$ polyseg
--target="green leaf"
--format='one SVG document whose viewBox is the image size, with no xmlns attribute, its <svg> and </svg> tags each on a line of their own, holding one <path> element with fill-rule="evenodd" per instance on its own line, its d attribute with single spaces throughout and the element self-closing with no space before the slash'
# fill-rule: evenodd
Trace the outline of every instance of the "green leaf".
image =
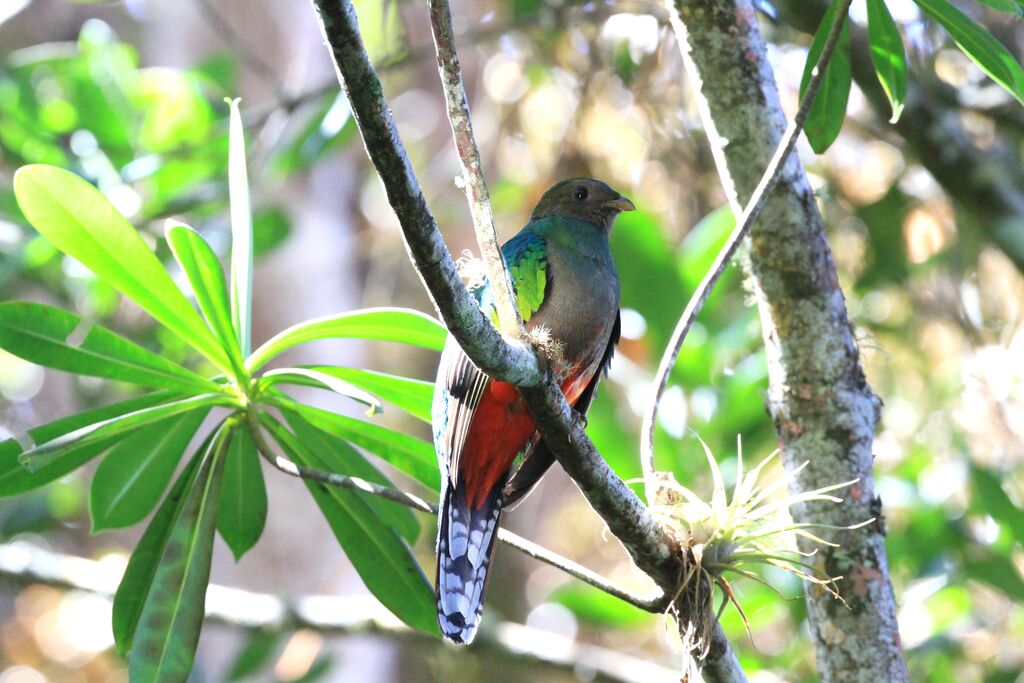
<svg viewBox="0 0 1024 683">
<path fill-rule="evenodd" d="M 414 310 L 395 308 L 372 308 L 332 315 L 303 322 L 289 328 L 270 339 L 255 351 L 245 362 L 250 372 L 255 371 L 273 357 L 292 347 L 306 342 L 334 338 L 357 338 L 401 342 L 438 351 L 442 350 L 447 333 L 443 325 L 432 317 Z"/>
<path fill-rule="evenodd" d="M 129 677 L 134 683 L 184 682 L 190 673 L 205 612 L 205 597 L 208 583 L 217 515 L 217 503 L 224 463 L 223 452 L 229 429 L 225 423 L 220 428 L 204 455 L 191 488 L 184 497 L 168 536 L 139 617 L 129 657 Z"/>
<path fill-rule="evenodd" d="M 986 30 L 975 23 L 946 0 L 915 0 L 916 4 L 933 19 L 945 28 L 961 50 L 987 74 L 1024 105 L 1024 74 L 1019 63 L 1007 49 Z"/>
<path fill-rule="evenodd" d="M 205 394 L 162 404 L 118 416 L 80 428 L 24 451 L 19 458 L 20 462 L 32 471 L 37 471 L 54 460 L 70 453 L 69 446 L 80 447 L 105 440 L 160 421 L 194 410 L 217 405 L 225 406 L 234 404 L 234 399 L 222 394 Z"/>
<path fill-rule="evenodd" d="M 1018 3 L 1013 0 L 976 0 L 980 3 L 998 11 L 1014 14 L 1019 16 L 1024 13 L 1024 9 Z"/>
<path fill-rule="evenodd" d="M 393 483 L 347 442 L 334 435 L 317 429 L 296 412 L 283 409 L 282 413 L 287 423 L 298 439 L 311 451 L 320 455 L 320 459 L 331 472 L 347 476 L 356 477 L 378 485 L 395 488 Z M 411 509 L 391 501 L 371 495 L 364 495 L 360 498 L 367 503 L 387 526 L 394 529 L 411 544 L 418 539 L 421 527 Z"/>
<path fill-rule="evenodd" d="M 986 553 L 986 557 L 965 559 L 964 567 L 968 577 L 986 584 L 1003 593 L 1013 601 L 1017 603 L 1024 602 L 1024 579 L 1018 569 L 1010 558 L 992 553 Z"/>
<path fill-rule="evenodd" d="M 229 192 L 232 235 L 231 264 L 231 302 L 232 318 L 243 356 L 249 356 L 251 346 L 253 232 L 244 138 L 244 130 L 238 105 L 239 99 L 230 100 Z"/>
<path fill-rule="evenodd" d="M 601 627 L 622 628 L 635 628 L 652 624 L 653 615 L 594 587 L 583 583 L 573 582 L 559 587 L 552 592 L 548 599 L 564 606 L 574 613 L 581 620 Z"/>
<path fill-rule="evenodd" d="M 868 30 L 871 58 L 879 81 L 890 103 L 892 115 L 889 123 L 896 123 L 899 119 L 905 103 L 907 91 L 907 64 L 902 38 L 896 25 L 883 0 L 867 0 Z M 1000 0 L 1013 4 L 1012 0 Z"/>
<path fill-rule="evenodd" d="M 425 381 L 361 369 L 333 366 L 302 366 L 315 371 L 332 376 L 361 388 L 390 403 L 429 424 L 431 420 L 431 410 L 434 388 L 434 383 Z"/>
<path fill-rule="evenodd" d="M 244 426 L 233 430 L 226 452 L 222 487 L 217 522 L 218 529 L 237 561 L 257 542 L 263 532 L 267 513 L 267 495 L 257 449 L 248 430 Z"/>
<path fill-rule="evenodd" d="M 971 468 L 971 478 L 974 490 L 974 495 L 973 499 L 979 508 L 989 514 L 993 519 L 1009 528 L 1017 542 L 1024 545 L 1024 511 L 1017 507 L 1010 499 L 997 476 L 992 471 L 973 464 Z"/>
<path fill-rule="evenodd" d="M 176 522 L 186 493 L 191 490 L 201 461 L 213 438 L 211 433 L 180 475 L 147 527 L 131 556 L 114 597 L 112 613 L 112 626 L 117 651 L 124 658 L 129 653 L 142 609 L 146 601 L 172 527 Z"/>
<path fill-rule="evenodd" d="M 222 268 L 214 251 L 197 231 L 186 225 L 173 221 L 168 221 L 165 230 L 166 239 L 176 259 L 189 279 L 197 302 L 212 332 L 216 335 L 232 364 L 237 378 L 244 379 L 247 375 L 232 320 L 231 306 Z"/>
<path fill-rule="evenodd" d="M 345 552 L 367 587 L 385 606 L 406 623 L 414 628 L 433 635 L 437 633 L 436 616 L 433 588 L 427 580 L 409 548 L 392 528 L 383 523 L 373 510 L 356 492 L 309 482 L 305 482 Z M 298 464 L 308 467 L 325 468 L 324 462 L 286 429 L 266 413 L 261 413 L 260 420 L 290 457 Z"/>
<path fill-rule="evenodd" d="M 840 35 L 828 64 L 819 90 L 807 118 L 804 128 L 810 145 L 817 154 L 823 154 L 838 136 L 844 120 L 852 80 L 849 53 L 849 20 L 844 18 Z M 822 52 L 840 3 L 831 2 L 815 34 L 805 65 L 800 87 L 800 97 L 803 97 L 815 66 Z"/>
<path fill-rule="evenodd" d="M 43 304 L 17 301 L 0 303 L 0 347 L 21 358 L 37 364 L 81 375 L 97 376 L 141 385 L 166 388 L 191 393 L 221 390 L 217 384 L 138 345 L 98 325 L 91 325 L 79 344 L 73 340 L 84 328 L 82 318 L 69 312 Z"/>
<path fill-rule="evenodd" d="M 370 423 L 301 404 L 283 397 L 275 396 L 269 398 L 268 403 L 296 412 L 318 429 L 358 446 L 382 458 L 400 470 L 419 481 L 434 491 L 440 491 L 440 477 L 433 445 L 417 438 Z"/>
<path fill-rule="evenodd" d="M 201 409 L 135 431 L 112 448 L 97 468 L 90 489 L 89 505 L 93 531 L 131 526 L 140 521 L 150 512 L 159 500 L 174 472 L 182 455 L 209 411 Z"/>
<path fill-rule="evenodd" d="M 0 442 L 0 496 L 8 496 L 28 491 L 52 482 L 77 468 L 102 452 L 114 442 L 116 437 L 82 446 L 70 448 L 63 457 L 39 468 L 33 474 L 19 462 L 24 448 L 15 437 Z M 33 443 L 43 443 L 57 438 L 91 424 L 98 423 L 180 398 L 172 392 L 160 391 L 72 415 L 28 430 L 27 435 Z"/>
<path fill-rule="evenodd" d="M 293 384 L 327 389 L 368 406 L 367 415 L 371 416 L 383 411 L 381 403 L 373 396 L 349 383 L 330 374 L 314 369 L 302 367 L 272 370 L 264 373 L 260 381 L 261 386 L 272 386 L 276 384 Z"/>
<path fill-rule="evenodd" d="M 259 256 L 277 247 L 291 234 L 291 223 L 289 217 L 282 209 L 276 207 L 257 212 L 253 217 L 253 248 L 254 256 Z"/>
<path fill-rule="evenodd" d="M 261 669 L 268 665 L 272 659 L 277 653 L 284 634 L 277 632 L 254 631 L 247 638 L 235 657 L 227 675 L 226 680 L 231 683 L 242 680 L 257 673 Z"/>
<path fill-rule="evenodd" d="M 18 203 L 28 221 L 49 241 L 61 251 L 79 261 L 110 285 L 132 299 L 157 320 L 223 370 L 230 369 L 224 353 L 198 314 L 175 285 L 167 272 L 136 230 L 96 188 L 74 174 L 56 167 L 32 165 L 19 168 L 14 177 L 14 188 Z"/>
</svg>

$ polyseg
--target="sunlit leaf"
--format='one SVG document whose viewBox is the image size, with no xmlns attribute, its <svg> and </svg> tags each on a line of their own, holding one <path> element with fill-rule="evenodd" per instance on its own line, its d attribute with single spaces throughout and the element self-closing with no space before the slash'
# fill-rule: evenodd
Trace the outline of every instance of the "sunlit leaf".
<svg viewBox="0 0 1024 683">
<path fill-rule="evenodd" d="M 247 368 L 252 372 L 280 353 L 299 344 L 323 339 L 340 338 L 355 338 L 401 342 L 438 351 L 443 349 L 447 331 L 442 324 L 433 318 L 417 311 L 397 308 L 374 308 L 347 312 L 306 321 L 293 326 L 276 335 L 253 352 L 246 362 Z"/>
<path fill-rule="evenodd" d="M 225 461 L 217 521 L 217 528 L 237 561 L 257 542 L 263 532 L 267 513 L 267 495 L 258 453 L 247 428 L 239 427 L 232 432 L 225 454 Z"/>
<path fill-rule="evenodd" d="M 19 168 L 14 177 L 14 187 L 19 205 L 30 223 L 48 240 L 64 253 L 78 260 L 113 287 L 132 299 L 157 320 L 223 370 L 228 370 L 226 357 L 200 316 L 176 287 L 165 269 L 135 229 L 96 188 L 74 174 L 59 168 L 35 165 Z"/>
<path fill-rule="evenodd" d="M 804 128 L 809 143 L 817 154 L 823 154 L 837 137 L 843 125 L 852 79 L 849 52 L 849 20 L 845 17 L 839 38 L 829 61 L 817 95 L 808 115 Z M 806 60 L 800 87 L 800 96 L 803 97 L 815 66 L 824 48 L 831 27 L 834 22 L 839 3 L 833 2 L 829 6 L 816 32 Z"/>
<path fill-rule="evenodd" d="M 165 230 L 166 238 L 173 254 L 190 281 L 197 303 L 212 331 L 219 340 L 238 377 L 246 377 L 243 360 L 231 316 L 231 305 L 223 271 L 215 253 L 200 234 L 187 225 L 168 220 Z"/>
<path fill-rule="evenodd" d="M 205 612 L 205 597 L 208 583 L 217 515 L 217 503 L 224 463 L 223 450 L 227 430 L 223 424 L 203 457 L 191 487 L 184 497 L 167 537 L 147 595 L 139 616 L 129 655 L 129 678 L 135 683 L 184 682 L 190 673 Z"/>
<path fill-rule="evenodd" d="M 881 85 L 890 103 L 892 114 L 890 124 L 898 121 L 903 109 L 907 92 L 907 63 L 902 38 L 896 25 L 883 0 L 867 0 L 868 30 L 872 62 Z M 1013 0 L 1000 0 L 1013 5 Z"/>
<path fill-rule="evenodd" d="M 369 590 L 393 613 L 412 627 L 433 635 L 437 630 L 433 587 L 427 580 L 409 548 L 393 530 L 381 521 L 372 508 L 359 498 L 359 493 L 335 487 L 305 482 L 345 552 Z M 326 464 L 285 428 L 264 412 L 260 422 L 269 430 L 280 445 L 297 464 L 323 469 Z"/>
<path fill-rule="evenodd" d="M 333 374 L 306 367 L 276 369 L 264 373 L 260 381 L 261 385 L 270 386 L 281 384 L 293 384 L 327 389 L 368 406 L 367 414 L 372 416 L 382 411 L 382 407 L 379 401 L 375 397 Z"/>
<path fill-rule="evenodd" d="M 121 381 L 191 393 L 207 392 L 221 390 L 215 383 L 132 342 L 98 325 L 87 325 L 78 315 L 43 304 L 24 302 L 0 302 L 0 347 L 30 362 L 76 374 L 102 377 Z"/>
<path fill-rule="evenodd" d="M 103 441 L 109 438 L 125 434 L 134 430 L 194 410 L 218 405 L 225 406 L 233 404 L 233 399 L 222 394 L 206 394 L 187 398 L 142 409 L 82 427 L 24 451 L 18 459 L 32 471 L 37 471 L 60 457 L 70 455 L 72 447 L 76 448 Z"/>
<path fill-rule="evenodd" d="M 269 399 L 270 403 L 298 413 L 318 429 L 334 435 L 382 458 L 400 470 L 419 481 L 435 492 L 440 489 L 440 477 L 433 445 L 409 435 L 382 427 L 378 425 L 297 403 L 289 399 L 274 396 Z"/>
<path fill-rule="evenodd" d="M 104 458 L 95 472 L 90 489 L 89 504 L 93 532 L 106 529 L 127 527 L 140 521 L 155 507 L 174 472 L 182 455 L 208 412 L 202 408 L 136 431 L 115 445 Z"/>
<path fill-rule="evenodd" d="M 1008 49 L 986 30 L 975 23 L 954 6 L 945 0 L 915 0 L 917 5 L 948 32 L 961 50 L 987 74 L 1024 105 L 1024 70 Z"/>
<path fill-rule="evenodd" d="M 251 349 L 253 230 L 243 126 L 239 109 L 239 99 L 230 100 L 229 192 L 232 235 L 231 262 L 231 302 L 232 318 L 243 356 L 248 356 Z"/>
<path fill-rule="evenodd" d="M 7 496 L 31 490 L 51 482 L 76 469 L 111 446 L 119 437 L 115 436 L 107 439 L 71 448 L 60 458 L 40 467 L 33 474 L 19 462 L 24 449 L 17 439 L 11 438 L 0 442 L 0 496 Z M 116 417 L 180 399 L 180 395 L 165 391 L 160 391 L 72 415 L 28 430 L 28 445 L 47 442 L 92 424 L 100 423 Z"/>
<path fill-rule="evenodd" d="M 365 390 L 427 423 L 431 423 L 431 407 L 435 383 L 356 368 L 333 366 L 308 366 L 309 369 L 335 377 Z"/>
</svg>

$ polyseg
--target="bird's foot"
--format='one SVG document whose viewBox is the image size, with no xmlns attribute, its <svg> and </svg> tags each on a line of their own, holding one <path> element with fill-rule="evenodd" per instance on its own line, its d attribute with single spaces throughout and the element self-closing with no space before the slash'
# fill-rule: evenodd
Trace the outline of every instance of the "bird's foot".
<svg viewBox="0 0 1024 683">
<path fill-rule="evenodd" d="M 573 408 L 576 420 L 581 427 L 581 428 L 586 429 L 589 423 L 586 414 Z"/>
</svg>

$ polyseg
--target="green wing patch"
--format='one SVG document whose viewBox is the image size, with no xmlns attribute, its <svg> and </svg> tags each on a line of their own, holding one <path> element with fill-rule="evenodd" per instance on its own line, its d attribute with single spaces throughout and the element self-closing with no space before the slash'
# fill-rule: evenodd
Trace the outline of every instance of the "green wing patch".
<svg viewBox="0 0 1024 683">
<path fill-rule="evenodd" d="M 517 305 L 523 320 L 528 322 L 544 301 L 547 280 L 547 258 L 545 241 L 543 237 L 531 231 L 524 230 L 507 243 L 502 249 L 517 296 Z"/>
</svg>

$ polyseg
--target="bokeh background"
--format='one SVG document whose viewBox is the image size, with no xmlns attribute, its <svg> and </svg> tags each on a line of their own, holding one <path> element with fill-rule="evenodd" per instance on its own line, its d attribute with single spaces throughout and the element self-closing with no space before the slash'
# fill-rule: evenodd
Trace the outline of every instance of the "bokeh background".
<svg viewBox="0 0 1024 683">
<path fill-rule="evenodd" d="M 855 84 L 843 133 L 824 157 L 799 148 L 821 205 L 869 382 L 886 403 L 875 444 L 876 485 L 883 501 L 901 630 L 914 681 L 1024 682 L 1024 308 L 1024 111 L 903 0 L 888 3 L 906 38 L 914 86 L 902 123 L 893 127 L 863 53 L 854 56 Z M 273 0 L 134 0 L 77 4 L 66 0 L 0 0 L 0 297 L 48 302 L 75 310 L 179 360 L 187 351 L 78 264 L 61 256 L 29 228 L 12 198 L 11 177 L 22 163 L 67 166 L 96 184 L 167 258 L 161 223 L 171 215 L 198 227 L 223 252 L 228 246 L 226 97 L 242 96 L 256 215 L 255 335 L 259 341 L 304 318 L 366 306 L 406 306 L 434 312 L 410 264 L 380 183 L 367 161 L 308 3 Z M 620 218 L 611 239 L 623 282 L 623 340 L 589 420 L 589 434 L 623 478 L 639 477 L 638 428 L 660 353 L 680 312 L 732 225 L 663 6 L 647 2 L 455 1 L 460 52 L 500 234 L 514 235 L 545 188 L 563 177 L 586 175 L 607 180 L 641 208 Z M 736 266 L 728 270 L 686 343 L 666 397 L 657 442 L 658 463 L 698 492 L 711 491 L 698 435 L 711 446 L 729 477 L 740 435 L 748 461 L 769 455 L 776 441 L 763 401 L 767 378 L 757 315 Z M 311 631 L 256 636 L 238 627 L 209 624 L 201 636 L 194 681 L 228 680 L 242 653 L 267 652 L 251 680 L 356 681 L 592 680 L 588 666 L 557 670 L 487 650 L 455 651 L 425 637 L 375 635 L 323 636 Z M 436 73 L 424 2 L 357 0 L 365 39 L 430 204 L 455 255 L 474 246 Z M 7 577 L 0 581 L 0 683 L 126 681 L 126 666 L 111 649 L 108 602 L 95 595 Z M 666 667 L 645 679 L 670 678 L 680 656 L 670 627 L 506 548 L 499 548 L 487 599 L 487 622 L 518 622 Z M 211 582 L 283 596 L 366 594 L 300 482 L 269 472 L 270 516 L 261 542 L 238 565 L 218 540 Z M 88 513 L 89 467 L 43 489 L 0 502 L 0 548 L 20 543 L 97 561 L 115 577 L 144 526 L 91 536 Z M 767 575 L 785 598 L 750 580 L 735 585 L 752 632 L 730 608 L 722 621 L 753 681 L 816 681 L 799 583 L 784 575 Z M 638 590 L 648 587 L 566 477 L 555 471 L 504 523 L 518 532 Z M 123 395 L 128 388 L 45 371 L 0 351 L 0 430 L 8 434 Z M 789 0 L 761 19 L 784 104 L 791 113 L 819 5 Z M 290 351 L 290 361 L 350 364 L 431 380 L 437 357 L 396 345 L 322 342 Z M 1020 18 L 971 3 L 956 3 L 987 26 L 1019 57 L 1024 37 Z M 432 572 L 433 521 L 425 517 L 417 554 Z M 358 416 L 358 409 L 311 390 L 302 399 Z M 425 425 L 385 412 L 385 422 L 428 439 Z M 853 21 L 863 32 L 864 4 L 853 3 Z"/>
</svg>

